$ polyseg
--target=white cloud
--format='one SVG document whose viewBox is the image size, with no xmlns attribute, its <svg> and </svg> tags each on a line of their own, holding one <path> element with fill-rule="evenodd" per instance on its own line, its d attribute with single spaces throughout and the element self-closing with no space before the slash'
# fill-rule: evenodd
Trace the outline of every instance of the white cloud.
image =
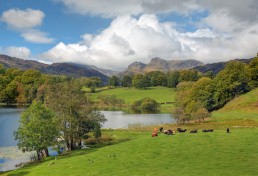
<svg viewBox="0 0 258 176">
<path fill-rule="evenodd" d="M 21 47 L 12 46 L 8 47 L 0 48 L 0 52 L 7 55 L 14 57 L 16 57 L 26 59 L 30 58 L 31 54 L 31 53 L 30 49 L 29 49 L 25 47 Z"/>
<path fill-rule="evenodd" d="M 120 1 L 114 0 L 105 1 L 101 0 L 54 0 L 57 2 L 62 2 L 70 11 L 81 14 L 86 15 L 99 15 L 105 18 L 110 18 L 119 16 L 124 15 L 138 15 L 146 13 L 164 13 L 177 12 L 186 15 L 193 11 L 199 11 L 204 9 L 196 3 L 195 4 L 196 0 L 183 0 L 185 1 L 179 0 L 168 1 L 162 0 L 118 0 Z"/>
<path fill-rule="evenodd" d="M 103 68 L 121 70 L 125 69 L 128 65 L 135 61 L 140 61 L 146 63 L 152 58 L 157 56 L 167 60 L 174 59 L 196 59 L 207 63 L 223 61 L 236 58 L 249 58 L 255 56 L 257 51 L 258 31 L 258 24 L 249 25 L 237 32 L 230 30 L 230 26 L 223 28 L 214 26 L 214 28 L 201 28 L 193 32 L 183 32 L 177 31 L 171 23 L 165 22 L 160 22 L 156 16 L 144 14 L 138 18 L 129 16 L 120 16 L 113 20 L 109 27 L 102 31 L 97 35 L 86 34 L 82 36 L 83 40 L 73 44 L 68 44 L 60 43 L 48 51 L 42 54 L 39 58 L 54 62 L 76 62 L 93 65 Z M 231 35 L 226 35 L 222 31 L 227 31 Z M 226 19 L 231 23 L 230 18 Z"/>
<path fill-rule="evenodd" d="M 52 38 L 48 38 L 46 33 L 40 31 L 40 30 L 34 28 L 41 26 L 42 23 L 45 16 L 43 12 L 39 10 L 34 10 L 29 8 L 25 10 L 15 9 L 11 9 L 4 12 L 0 18 L 0 20 L 6 23 L 8 27 L 20 33 L 23 38 L 27 41 L 35 43 L 51 43 L 55 40 Z"/>
<path fill-rule="evenodd" d="M 49 35 L 45 33 L 37 30 L 29 30 L 21 34 L 24 39 L 30 42 L 35 43 L 51 43 L 55 40 L 52 38 L 48 38 L 47 35 Z"/>
<path fill-rule="evenodd" d="M 34 10 L 29 8 L 25 10 L 15 9 L 11 9 L 7 11 L 3 12 L 1 19 L 3 21 L 11 28 L 20 30 L 29 28 L 29 29 L 34 27 L 39 26 L 42 24 L 42 21 L 45 16 L 45 15 L 42 11 L 38 10 Z"/>
</svg>

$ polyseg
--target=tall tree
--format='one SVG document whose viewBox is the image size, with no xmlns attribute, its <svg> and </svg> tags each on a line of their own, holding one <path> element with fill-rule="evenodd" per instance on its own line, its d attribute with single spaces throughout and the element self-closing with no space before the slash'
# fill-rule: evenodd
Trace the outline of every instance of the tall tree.
<svg viewBox="0 0 258 176">
<path fill-rule="evenodd" d="M 36 151 L 37 153 L 38 159 L 40 160 L 44 150 L 45 155 L 48 156 L 48 147 L 49 147 L 55 144 L 56 140 L 59 135 L 59 130 L 55 127 L 57 126 L 57 122 L 55 118 L 54 117 L 54 113 L 43 105 L 41 102 L 38 102 L 34 101 L 29 108 L 28 108 L 23 112 L 20 120 L 20 124 L 17 131 L 15 131 L 15 139 L 18 140 L 18 146 L 23 152 L 28 151 Z"/>
<path fill-rule="evenodd" d="M 224 69 L 218 73 L 214 79 L 214 85 L 216 90 L 214 94 L 215 105 L 218 109 L 219 108 L 225 105 L 225 104 L 236 96 L 242 94 L 251 90 L 251 88 L 249 84 L 250 82 L 250 71 L 246 64 L 242 63 L 238 61 L 233 61 L 228 63 Z"/>
<path fill-rule="evenodd" d="M 110 79 L 109 77 L 108 85 L 112 87 L 112 86 L 115 87 L 119 86 L 120 84 L 120 80 L 117 76 L 113 75 Z"/>
<path fill-rule="evenodd" d="M 123 76 L 123 77 L 121 81 L 122 86 L 125 87 L 132 87 L 132 77 L 128 75 L 127 75 Z"/>
<path fill-rule="evenodd" d="M 71 80 L 66 82 L 52 85 L 47 91 L 45 100 L 48 107 L 52 109 L 56 114 L 57 119 L 59 122 L 58 128 L 62 133 L 65 140 L 67 146 L 69 150 L 73 150 L 76 146 L 76 143 L 80 144 L 82 140 L 88 132 L 94 129 L 95 125 L 105 121 L 105 119 L 103 115 L 97 111 L 95 109 L 92 102 L 86 97 L 82 91 L 79 83 L 75 80 Z"/>
</svg>

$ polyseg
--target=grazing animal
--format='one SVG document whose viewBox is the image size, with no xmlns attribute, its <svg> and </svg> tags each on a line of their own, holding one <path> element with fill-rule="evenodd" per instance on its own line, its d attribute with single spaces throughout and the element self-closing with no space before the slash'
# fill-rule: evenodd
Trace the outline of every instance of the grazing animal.
<svg viewBox="0 0 258 176">
<path fill-rule="evenodd" d="M 230 131 L 229 127 L 228 129 L 227 127 L 227 133 L 231 132 Z"/>
<path fill-rule="evenodd" d="M 152 132 L 152 137 L 157 137 L 158 136 L 157 132 L 153 131 L 155 132 Z"/>
<path fill-rule="evenodd" d="M 163 127 L 160 127 L 159 130 L 161 133 L 163 131 Z"/>
<path fill-rule="evenodd" d="M 164 130 L 164 134 L 171 135 L 173 135 L 173 131 L 169 129 L 170 130 Z"/>
<path fill-rule="evenodd" d="M 209 132 L 205 129 L 203 130 L 201 131 L 203 132 Z"/>
<path fill-rule="evenodd" d="M 190 133 L 197 133 L 197 132 L 196 128 L 195 130 L 191 130 Z"/>
<path fill-rule="evenodd" d="M 211 129 L 208 129 L 207 132 L 213 132 L 215 130 Z"/>
<path fill-rule="evenodd" d="M 177 131 L 180 132 L 186 132 L 188 130 L 185 129 L 177 128 Z"/>
</svg>

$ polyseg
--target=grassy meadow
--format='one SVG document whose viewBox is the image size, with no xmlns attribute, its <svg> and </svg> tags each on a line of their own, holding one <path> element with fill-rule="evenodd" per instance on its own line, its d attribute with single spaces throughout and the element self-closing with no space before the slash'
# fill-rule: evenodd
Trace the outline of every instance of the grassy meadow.
<svg viewBox="0 0 258 176">
<path fill-rule="evenodd" d="M 132 88 L 123 88 L 125 87 L 111 88 L 106 87 L 102 88 L 96 90 L 96 93 L 91 93 L 90 96 L 92 100 L 96 102 L 100 101 L 99 97 L 106 95 L 115 95 L 117 99 L 118 98 L 124 100 L 126 105 L 129 105 L 136 101 L 141 99 L 147 97 L 151 98 L 155 100 L 159 103 L 172 102 L 174 102 L 176 92 L 174 88 L 161 87 L 157 86 L 159 87 L 151 87 L 144 90 Z M 170 111 L 173 106 L 173 104 L 162 104 L 161 106 L 161 110 L 166 110 Z M 89 89 L 85 88 L 84 89 L 85 91 L 89 91 Z"/>
<path fill-rule="evenodd" d="M 239 97 L 237 97 L 221 109 L 212 113 L 211 118 L 200 124 L 192 122 L 189 124 L 181 125 L 180 127 L 188 129 L 187 133 L 178 133 L 169 136 L 161 133 L 156 137 L 151 137 L 151 132 L 155 126 L 134 128 L 126 130 L 103 130 L 103 138 L 112 138 L 113 140 L 100 145 L 94 145 L 89 148 L 80 150 L 73 151 L 68 155 L 49 158 L 45 161 L 38 164 L 32 165 L 16 170 L 4 173 L 5 176 L 42 175 L 46 176 L 65 175 L 90 175 L 156 175 L 163 176 L 167 175 L 188 176 L 203 175 L 216 176 L 220 175 L 235 176 L 258 176 L 258 137 L 258 110 L 257 106 L 258 98 L 258 88 L 246 94 Z M 179 125 L 173 124 L 166 124 L 163 129 L 170 129 L 175 130 Z M 200 131 L 211 127 L 215 131 L 211 133 L 204 133 Z M 190 129 L 199 129 L 198 133 L 194 134 L 189 133 Z M 230 129 L 230 133 L 225 133 L 228 126 Z M 119 91 L 110 89 L 106 92 Z"/>
<path fill-rule="evenodd" d="M 75 151 L 69 156 L 65 156 L 43 162 L 39 164 L 30 166 L 3 174 L 12 176 L 33 175 L 55 176 L 62 175 L 127 175 L 178 175 L 189 175 L 193 176 L 198 175 L 230 175 L 234 176 L 241 175 L 258 175 L 258 155 L 257 151 L 258 145 L 258 128 L 252 128 L 244 129 L 238 128 L 232 130 L 228 135 L 225 130 L 216 130 L 212 133 L 200 133 L 195 134 L 187 133 L 178 133 L 168 136 L 164 134 L 159 134 L 158 137 L 151 137 L 151 132 L 137 132 L 122 130 L 116 130 L 104 131 L 104 135 L 113 137 L 124 142 L 118 142 L 112 145 L 108 145 L 97 148 L 93 148 Z"/>
</svg>

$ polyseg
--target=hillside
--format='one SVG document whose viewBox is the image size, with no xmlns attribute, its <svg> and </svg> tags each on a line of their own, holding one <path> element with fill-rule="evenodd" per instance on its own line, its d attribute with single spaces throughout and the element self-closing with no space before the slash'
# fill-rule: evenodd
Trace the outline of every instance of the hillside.
<svg viewBox="0 0 258 176">
<path fill-rule="evenodd" d="M 194 69 L 199 71 L 203 73 L 207 73 L 208 71 L 212 71 L 215 75 L 219 72 L 224 69 L 228 62 L 231 62 L 229 61 L 227 62 L 222 62 L 207 64 L 194 67 Z M 237 61 L 241 61 L 239 62 L 247 63 L 248 64 L 253 58 L 249 59 L 234 59 Z"/>
<path fill-rule="evenodd" d="M 258 88 L 249 92 L 238 97 L 237 97 L 228 103 L 221 109 L 217 111 L 214 111 L 212 115 L 214 121 L 222 121 L 241 120 L 251 120 L 258 121 Z"/>
<path fill-rule="evenodd" d="M 104 81 L 102 82 L 107 83 L 109 77 L 105 75 L 96 70 L 89 66 L 85 65 L 70 63 L 54 63 L 50 65 L 42 63 L 36 61 L 26 60 L 5 55 L 0 55 L 0 64 L 3 64 L 5 68 L 16 68 L 22 70 L 34 69 L 38 70 L 43 73 L 47 74 L 64 75 L 74 77 L 83 77 L 81 76 L 90 77 L 99 77 Z"/>
<path fill-rule="evenodd" d="M 20 175 L 32 175 L 43 176 L 47 175 L 56 176 L 62 175 L 69 176 L 75 175 L 80 176 L 89 175 L 121 175 L 125 176 L 138 175 L 147 175 L 151 176 L 164 175 L 178 175 L 182 176 L 219 175 L 235 176 L 236 175 L 258 175 L 258 155 L 257 151 L 258 145 L 257 137 L 258 133 L 258 128 L 254 129 L 234 129 L 229 135 L 223 130 L 216 130 L 212 133 L 201 133 L 193 134 L 189 133 L 181 134 L 178 133 L 172 136 L 161 134 L 154 138 L 151 137 L 151 131 L 140 132 L 124 130 L 115 130 L 103 131 L 103 135 L 104 139 L 113 138 L 115 141 L 108 142 L 104 145 L 98 147 L 90 146 L 90 148 L 74 151 L 69 154 L 50 159 L 44 162 L 19 169 L 2 174 L 5 176 Z"/>
</svg>

